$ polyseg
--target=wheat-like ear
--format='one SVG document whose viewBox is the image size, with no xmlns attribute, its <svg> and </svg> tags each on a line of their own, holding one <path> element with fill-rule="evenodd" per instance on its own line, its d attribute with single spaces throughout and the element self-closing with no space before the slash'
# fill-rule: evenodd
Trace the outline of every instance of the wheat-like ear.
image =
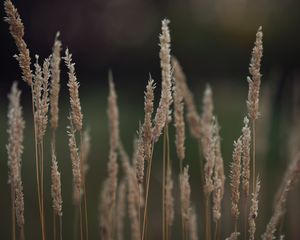
<svg viewBox="0 0 300 240">
<path fill-rule="evenodd" d="M 12 0 L 5 0 L 4 2 L 4 6 L 6 14 L 5 20 L 9 25 L 9 29 L 19 51 L 19 54 L 15 56 L 17 60 L 22 71 L 22 77 L 25 82 L 30 86 L 31 86 L 32 82 L 32 73 L 30 68 L 31 62 L 30 53 L 28 48 L 27 47 L 26 43 L 23 38 L 24 36 L 24 26 L 21 19 L 17 9 L 15 7 L 11 1 Z"/>
<path fill-rule="evenodd" d="M 82 130 L 83 122 L 83 115 L 81 111 L 81 105 L 79 95 L 79 83 L 76 76 L 75 69 L 75 63 L 72 62 L 72 54 L 70 54 L 68 49 L 66 49 L 65 53 L 65 57 L 63 57 L 63 58 L 68 69 L 68 75 L 69 79 L 68 84 L 70 97 L 71 111 L 71 115 L 73 123 L 74 126 L 77 131 L 81 131 Z"/>
<path fill-rule="evenodd" d="M 21 159 L 23 151 L 23 132 L 25 127 L 25 123 L 23 117 L 22 108 L 20 104 L 20 99 L 21 91 L 17 90 L 17 85 L 15 82 L 12 86 L 9 96 L 8 124 L 8 143 L 6 147 L 8 155 L 9 178 L 9 182 L 11 185 L 12 196 L 14 196 L 14 199 L 12 199 L 13 208 L 15 209 L 15 213 L 17 221 L 18 226 L 22 229 L 24 225 L 24 206 L 23 187 L 21 175 Z"/>
<path fill-rule="evenodd" d="M 51 121 L 50 121 L 52 129 L 56 129 L 58 127 L 58 123 L 59 115 L 58 117 L 59 110 L 58 103 L 59 99 L 60 85 L 60 71 L 61 51 L 61 47 L 62 43 L 59 39 L 60 34 L 61 33 L 57 32 L 52 50 L 52 56 L 50 64 L 51 78 L 50 100 L 50 105 Z"/>
<path fill-rule="evenodd" d="M 249 231 L 248 229 L 249 234 L 249 238 L 250 240 L 254 240 L 255 238 L 256 225 L 255 221 L 258 215 L 258 203 L 259 203 L 258 199 L 260 188 L 260 182 L 259 177 L 257 177 L 255 191 L 256 192 L 252 193 L 251 205 L 248 219 L 249 223 Z"/>
<path fill-rule="evenodd" d="M 155 85 L 154 81 L 151 77 L 151 75 L 150 74 L 148 83 L 146 88 L 145 97 L 144 110 L 145 114 L 142 132 L 143 134 L 143 142 L 144 146 L 145 158 L 146 160 L 151 161 L 150 160 L 152 153 L 152 129 L 153 125 L 152 120 L 153 109 L 154 93 Z"/>
<path fill-rule="evenodd" d="M 262 54 L 263 54 L 263 49 L 262 40 L 263 36 L 262 27 L 259 27 L 258 32 L 257 30 L 256 36 L 255 45 L 252 51 L 252 55 L 250 63 L 249 70 L 251 77 L 247 78 L 249 84 L 249 88 L 247 104 L 249 117 L 254 120 L 258 118 L 259 114 L 259 98 L 261 79 L 261 75 L 260 70 Z"/>
<path fill-rule="evenodd" d="M 251 131 L 249 125 L 249 121 L 247 117 L 245 117 L 244 120 L 244 126 L 242 130 L 242 146 L 243 150 L 242 159 L 242 188 L 244 193 L 247 198 L 249 194 L 250 170 L 250 157 L 251 137 Z"/>
<path fill-rule="evenodd" d="M 228 238 L 224 239 L 226 240 L 237 240 L 240 234 L 239 232 L 234 232 L 232 233 L 231 234 Z"/>
<path fill-rule="evenodd" d="M 48 120 L 49 98 L 49 83 L 50 73 L 49 69 L 50 63 L 50 58 L 45 59 L 42 67 L 40 66 L 38 61 L 39 57 L 36 55 L 35 71 L 33 85 L 33 95 L 35 110 L 35 122 L 37 129 L 37 139 L 39 144 L 41 143 L 44 137 L 47 128 Z"/>
<path fill-rule="evenodd" d="M 52 158 L 51 177 L 51 181 L 52 181 L 51 185 L 51 189 L 52 203 L 54 211 L 58 216 L 62 216 L 62 204 L 61 185 L 61 176 L 59 171 L 58 170 L 58 165 L 54 151 L 52 151 Z"/>
<path fill-rule="evenodd" d="M 177 59 L 173 56 L 172 59 L 172 65 L 174 69 L 174 74 L 176 81 L 177 82 L 182 93 L 187 112 L 186 116 L 190 130 L 191 135 L 199 141 L 200 141 L 201 135 L 200 117 L 197 111 L 196 102 L 195 104 L 194 97 L 187 84 L 186 77 Z"/>
<path fill-rule="evenodd" d="M 71 116 L 69 116 L 70 124 L 68 127 L 68 131 L 67 131 L 69 138 L 69 147 L 72 164 L 73 182 L 73 200 L 75 205 L 78 206 L 80 205 L 81 196 L 82 192 L 82 184 L 81 163 L 75 136 L 76 131 L 73 125 L 73 120 Z"/>
<path fill-rule="evenodd" d="M 167 170 L 166 181 L 165 189 L 165 193 L 166 215 L 166 221 L 168 226 L 170 227 L 173 225 L 174 219 L 174 200 L 173 193 L 173 188 L 172 171 L 170 166 Z"/>
<path fill-rule="evenodd" d="M 230 176 L 231 180 L 231 194 L 232 204 L 231 213 L 235 223 L 235 233 L 237 230 L 237 223 L 240 212 L 239 210 L 240 190 L 239 191 L 240 186 L 241 168 L 242 143 L 241 138 L 238 139 L 238 140 L 234 142 L 234 149 L 232 158 L 233 160 L 231 166 Z"/>
<path fill-rule="evenodd" d="M 181 205 L 181 213 L 183 218 L 183 222 L 184 228 L 186 230 L 189 225 L 190 206 L 191 202 L 190 197 L 191 193 L 191 189 L 189 181 L 189 166 L 186 166 L 183 171 L 183 172 L 180 176 L 180 187 Z"/>
<path fill-rule="evenodd" d="M 117 240 L 123 240 L 124 238 L 124 227 L 126 211 L 126 200 L 127 186 L 127 182 L 125 178 L 123 179 L 122 179 L 118 187 L 117 201 L 116 210 L 117 214 L 116 219 L 116 224 Z"/>
<path fill-rule="evenodd" d="M 168 122 L 169 114 L 170 109 L 169 108 L 172 101 L 171 89 L 172 87 L 171 77 L 170 50 L 170 34 L 168 25 L 170 21 L 167 19 L 162 20 L 162 26 L 161 28 L 162 32 L 159 38 L 160 40 L 160 54 L 159 52 L 162 77 L 162 83 L 161 96 L 158 108 L 157 109 L 154 122 L 156 123 L 153 130 L 153 137 L 154 141 L 157 141 L 162 132 L 162 130 Z"/>
<path fill-rule="evenodd" d="M 225 180 L 226 178 L 224 172 L 224 166 L 222 154 L 221 149 L 221 139 L 219 131 L 220 131 L 220 128 L 217 120 L 215 118 L 215 121 L 213 127 L 214 138 L 215 148 L 215 163 L 213 180 L 214 184 L 213 197 L 213 215 L 215 222 L 219 220 L 221 217 L 221 204 L 224 194 Z"/>
<path fill-rule="evenodd" d="M 176 131 L 176 137 L 175 141 L 177 153 L 178 158 L 182 161 L 184 160 L 185 156 L 185 130 L 184 113 L 183 94 L 182 89 L 180 86 L 180 82 L 178 82 L 175 76 L 173 87 L 174 110 L 174 123 Z"/>
<path fill-rule="evenodd" d="M 135 163 L 137 182 L 138 180 L 138 184 L 142 184 L 144 180 L 144 162 L 145 158 L 144 151 L 143 137 L 142 127 L 140 127 L 138 134 L 137 144 L 136 149 Z"/>
</svg>

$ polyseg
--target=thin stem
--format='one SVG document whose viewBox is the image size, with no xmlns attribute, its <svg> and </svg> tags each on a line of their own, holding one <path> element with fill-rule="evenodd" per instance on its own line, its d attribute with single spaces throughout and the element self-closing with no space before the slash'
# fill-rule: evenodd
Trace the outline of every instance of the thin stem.
<svg viewBox="0 0 300 240">
<path fill-rule="evenodd" d="M 40 145 L 40 151 L 41 157 L 40 155 L 41 165 L 41 196 L 42 212 L 42 216 L 43 232 L 43 239 L 45 240 L 46 238 L 45 222 L 45 218 L 44 201 L 44 158 L 43 143 L 43 139 Z"/>
<path fill-rule="evenodd" d="M 217 240 L 218 230 L 219 226 L 219 222 L 218 219 L 215 223 L 215 227 L 214 236 L 214 240 Z"/>
<path fill-rule="evenodd" d="M 207 240 L 211 240 L 211 224 L 210 220 L 211 222 L 210 211 L 210 195 L 206 195 L 205 198 L 206 198 L 205 211 L 206 212 L 205 217 L 206 221 L 205 219 L 206 225 L 206 237 L 205 239 Z"/>
<path fill-rule="evenodd" d="M 84 218 L 85 226 L 86 240 L 90 239 L 89 238 L 88 229 L 88 219 L 87 206 L 87 202 L 86 185 L 86 179 L 83 179 L 83 189 L 84 207 Z M 83 133 L 81 129 L 80 132 L 80 160 L 82 165 L 82 151 L 83 137 Z M 80 166 L 82 175 L 83 177 L 83 166 Z"/>
<path fill-rule="evenodd" d="M 152 159 L 154 148 L 154 141 L 152 140 L 152 147 L 151 155 L 148 161 L 149 161 L 149 164 L 147 168 L 146 179 L 146 186 L 145 201 L 144 214 L 143 219 L 142 236 L 142 240 L 145 240 L 147 224 L 148 206 L 149 190 L 150 184 L 152 164 Z"/>
<path fill-rule="evenodd" d="M 20 240 L 25 240 L 25 234 L 24 230 L 24 226 L 23 224 L 20 228 Z"/>
<path fill-rule="evenodd" d="M 13 183 L 11 183 L 11 213 L 12 217 L 11 215 L 12 223 L 12 240 L 16 240 L 16 228 L 15 211 L 15 206 L 14 202 L 15 198 L 15 193 L 13 185 Z"/>
<path fill-rule="evenodd" d="M 81 202 L 80 200 L 79 207 L 79 212 L 80 226 L 80 239 L 83 240 L 83 230 L 82 215 L 82 211 Z"/>
<path fill-rule="evenodd" d="M 78 239 L 77 231 L 78 227 L 79 214 L 78 207 L 77 205 L 74 205 L 74 214 L 73 229 L 73 239 L 76 240 Z"/>
<path fill-rule="evenodd" d="M 247 220 L 248 212 L 247 206 L 248 200 L 248 195 L 247 193 L 244 197 L 244 239 L 246 240 L 247 238 L 247 232 L 248 218 Z"/>
<path fill-rule="evenodd" d="M 60 240 L 62 240 L 62 216 L 59 216 L 59 228 Z"/>
<path fill-rule="evenodd" d="M 53 212 L 53 239 L 56 240 L 56 215 L 54 209 Z"/>
<path fill-rule="evenodd" d="M 42 236 L 44 240 L 43 231 L 43 225 L 42 214 L 41 203 L 40 184 L 39 164 L 38 152 L 37 135 L 37 130 L 35 114 L 34 99 L 34 94 L 33 83 L 31 86 L 32 105 L 32 110 L 34 126 L 35 151 L 35 158 L 36 172 L 37 190 L 38 194 L 38 198 L 39 212 L 41 224 L 42 232 Z"/>
<path fill-rule="evenodd" d="M 253 177 L 252 175 L 253 179 L 252 179 L 253 181 L 253 193 L 255 192 L 256 184 L 256 157 L 255 159 L 256 151 L 256 140 L 255 142 L 256 136 L 256 132 L 255 119 L 253 119 L 252 122 L 252 131 L 253 141 L 252 139 L 253 143 L 253 150 L 252 148 L 253 152 Z"/>
<path fill-rule="evenodd" d="M 85 222 L 86 234 L 86 238 L 87 240 L 89 239 L 88 228 L 88 221 L 87 206 L 87 195 L 86 193 L 85 180 L 84 183 L 83 189 L 84 193 L 83 198 L 84 196 L 84 201 L 85 217 Z"/>
<path fill-rule="evenodd" d="M 165 203 L 165 192 L 166 174 L 166 140 L 167 142 L 166 135 L 167 127 L 164 128 L 163 149 L 163 168 L 162 185 L 162 232 L 163 236 L 162 239 L 165 240 L 166 234 L 165 230 L 166 226 L 166 220 Z"/>
</svg>

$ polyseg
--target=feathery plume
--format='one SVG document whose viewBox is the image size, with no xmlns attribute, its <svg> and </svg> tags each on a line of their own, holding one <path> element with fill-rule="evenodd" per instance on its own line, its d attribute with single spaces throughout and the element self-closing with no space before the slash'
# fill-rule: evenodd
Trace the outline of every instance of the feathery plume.
<svg viewBox="0 0 300 240">
<path fill-rule="evenodd" d="M 239 206 L 238 208 L 240 196 L 239 186 L 240 187 L 241 167 L 242 142 L 240 137 L 239 139 L 238 139 L 238 140 L 234 142 L 233 161 L 231 165 L 230 177 L 231 179 L 231 194 L 232 204 L 231 213 L 236 223 L 240 212 L 239 211 Z"/>
<path fill-rule="evenodd" d="M 75 205 L 79 205 L 80 203 L 82 191 L 81 190 L 82 186 L 81 165 L 80 157 L 78 153 L 78 149 L 76 141 L 75 134 L 76 131 L 73 125 L 73 121 L 71 115 L 69 116 L 70 124 L 68 127 L 68 131 L 67 131 L 69 138 L 69 147 L 72 164 L 73 182 L 73 198 Z"/>
<path fill-rule="evenodd" d="M 203 111 L 201 117 L 201 139 L 200 137 L 202 148 L 203 154 L 205 159 L 204 172 L 204 191 L 205 195 L 209 196 L 214 189 L 213 182 L 213 170 L 215 166 L 215 146 L 216 148 L 214 133 L 213 134 L 214 129 L 215 119 L 213 115 L 213 106 L 212 91 L 209 85 L 207 85 L 204 93 L 203 102 Z"/>
<path fill-rule="evenodd" d="M 59 115 L 58 117 L 59 110 L 58 103 L 59 99 L 60 85 L 60 70 L 61 52 L 61 48 L 62 42 L 58 39 L 61 33 L 57 32 L 52 50 L 52 56 L 50 64 L 51 79 L 50 100 L 50 105 L 51 121 L 50 121 L 52 129 L 56 129 L 58 126 L 58 121 Z"/>
<path fill-rule="evenodd" d="M 139 192 L 137 183 L 136 179 L 136 175 L 134 169 L 130 166 L 128 169 L 127 173 L 128 183 L 128 193 L 127 197 L 128 203 L 128 214 L 131 221 L 131 239 L 136 240 L 140 240 L 141 238 L 140 226 L 139 219 L 139 210 L 140 212 L 139 205 Z"/>
<path fill-rule="evenodd" d="M 90 151 L 90 136 L 89 131 L 85 130 L 83 133 L 82 137 L 82 141 L 80 149 L 81 165 L 82 181 L 83 186 L 84 184 L 86 179 L 86 175 L 89 168 L 88 162 L 88 158 Z"/>
<path fill-rule="evenodd" d="M 142 184 L 143 183 L 144 175 L 144 157 L 145 159 L 144 152 L 143 135 L 142 131 L 142 127 L 140 127 L 140 129 L 138 133 L 139 136 L 137 142 L 136 159 L 135 163 L 136 171 L 136 175 L 138 183 L 138 184 Z"/>
<path fill-rule="evenodd" d="M 8 155 L 9 177 L 9 183 L 13 187 L 11 188 L 14 193 L 15 198 L 13 200 L 15 207 L 15 212 L 18 226 L 21 228 L 24 226 L 24 203 L 23 188 L 21 174 L 21 158 L 23 151 L 23 132 L 25 127 L 25 123 L 23 117 L 22 108 L 20 104 L 20 98 L 21 92 L 17 88 L 17 84 L 18 83 L 14 82 L 11 89 L 11 92 L 8 97 L 9 99 L 8 122 L 8 143 L 6 147 Z"/>
<path fill-rule="evenodd" d="M 60 173 L 58 170 L 58 165 L 55 154 L 52 150 L 52 160 L 51 175 L 51 179 L 52 183 L 51 186 L 51 190 L 52 202 L 53 208 L 55 212 L 58 216 L 62 216 L 62 204 L 61 185 L 61 178 Z"/>
<path fill-rule="evenodd" d="M 295 186 L 299 179 L 300 175 L 300 154 L 298 153 L 297 157 L 293 159 L 284 176 L 283 181 L 275 198 L 275 202 L 274 207 L 273 214 L 266 228 L 265 232 L 262 236 L 262 240 L 270 240 L 274 239 L 274 234 L 281 218 L 282 218 L 285 213 L 286 209 L 286 204 L 287 196 L 289 192 Z"/>
<path fill-rule="evenodd" d="M 9 30 L 15 42 L 18 49 L 19 53 L 18 55 L 15 55 L 15 57 L 19 63 L 19 65 L 22 71 L 22 78 L 30 87 L 32 83 L 32 73 L 30 68 L 31 62 L 30 53 L 28 48 L 27 47 L 26 43 L 23 38 L 24 36 L 24 26 L 21 19 L 17 9 L 15 7 L 11 1 L 12 0 L 5 0 L 4 2 L 4 6 L 6 14 L 5 20 L 9 25 Z"/>
<path fill-rule="evenodd" d="M 254 240 L 255 238 L 256 225 L 255 221 L 258 215 L 258 197 L 260 189 L 260 182 L 258 176 L 257 178 L 256 185 L 254 194 L 253 192 L 252 194 L 251 205 L 248 219 L 249 223 L 249 238 L 250 240 Z"/>
<path fill-rule="evenodd" d="M 176 139 L 175 139 L 177 154 L 178 158 L 182 161 L 185 157 L 185 148 L 184 144 L 185 138 L 185 130 L 184 113 L 183 94 L 180 87 L 180 83 L 178 82 L 176 78 L 174 80 L 173 89 L 174 109 L 174 123 L 176 131 Z"/>
<path fill-rule="evenodd" d="M 168 25 L 170 21 L 167 19 L 162 20 L 162 29 L 161 27 L 162 32 L 159 38 L 160 40 L 160 62 L 162 75 L 162 79 L 161 96 L 159 104 L 155 117 L 155 125 L 153 131 L 153 137 L 154 141 L 158 141 L 158 139 L 161 134 L 163 129 L 168 121 L 170 108 L 169 108 L 172 101 L 171 89 L 172 87 L 171 77 L 170 50 L 170 34 Z"/>
<path fill-rule="evenodd" d="M 215 163 L 213 181 L 214 181 L 213 200 L 213 220 L 217 222 L 221 217 L 221 203 L 223 198 L 225 181 L 224 168 L 223 160 L 221 150 L 221 141 L 219 133 L 219 126 L 217 120 L 215 120 L 214 127 L 215 149 Z"/>
<path fill-rule="evenodd" d="M 118 188 L 118 194 L 116 210 L 117 214 L 116 224 L 117 240 L 123 240 L 124 238 L 124 231 L 123 233 L 124 227 L 124 218 L 126 214 L 125 212 L 126 210 L 126 181 L 127 180 L 123 179 L 120 184 Z"/>
<path fill-rule="evenodd" d="M 234 232 L 230 235 L 231 236 L 225 239 L 226 240 L 237 240 L 240 234 L 239 232 Z"/>
<path fill-rule="evenodd" d="M 110 70 L 109 73 L 109 88 L 108 107 L 108 112 L 107 110 L 109 123 L 110 137 L 110 146 L 112 150 L 116 150 L 118 146 L 119 142 L 119 113 L 117 103 L 117 96 L 113 80 L 112 72 Z"/>
<path fill-rule="evenodd" d="M 69 89 L 70 98 L 71 110 L 71 115 L 73 123 L 74 126 L 77 131 L 81 131 L 83 125 L 82 120 L 83 122 L 83 115 L 81 111 L 81 107 L 79 95 L 79 83 L 76 76 L 75 69 L 75 63 L 72 63 L 72 54 L 69 53 L 69 49 L 66 49 L 65 53 L 65 57 L 63 57 L 63 58 L 68 69 L 68 76 L 69 80 L 67 85 Z"/>
<path fill-rule="evenodd" d="M 194 99 L 194 97 L 187 84 L 186 77 L 177 59 L 173 56 L 172 59 L 172 65 L 174 69 L 174 73 L 176 81 L 178 84 L 178 86 L 181 90 L 186 107 L 187 111 L 187 120 L 189 124 L 190 132 L 193 137 L 198 140 L 200 140 L 201 136 L 201 131 L 200 122 L 201 122 Z"/>
<path fill-rule="evenodd" d="M 143 126 L 142 132 L 143 130 L 143 140 L 145 156 L 145 159 L 149 161 L 151 157 L 152 153 L 152 129 L 153 125 L 152 120 L 153 109 L 154 93 L 155 86 L 154 81 L 151 77 L 151 75 L 150 74 L 148 83 L 146 88 L 145 97 L 144 110 L 145 114 Z"/>
<path fill-rule="evenodd" d="M 198 240 L 198 234 L 197 221 L 197 217 L 196 212 L 194 207 L 192 208 L 191 208 L 190 212 L 189 229 L 189 235 L 191 240 Z"/>
<path fill-rule="evenodd" d="M 188 170 L 189 172 L 189 166 L 186 166 L 183 171 L 183 173 L 184 174 L 180 175 L 180 192 L 182 209 L 182 213 L 184 224 L 185 227 L 189 226 L 190 206 L 190 201 L 191 189 L 189 181 L 189 175 Z"/>
<path fill-rule="evenodd" d="M 108 179 L 106 179 L 103 184 L 102 187 L 99 205 L 99 223 L 101 239 L 106 240 L 112 240 L 112 228 L 111 221 L 112 223 L 111 206 L 112 202 L 111 202 L 109 185 L 110 185 Z"/>
<path fill-rule="evenodd" d="M 167 171 L 166 181 L 165 190 L 165 195 L 166 213 L 166 217 L 168 226 L 172 227 L 174 220 L 174 200 L 172 192 L 173 190 L 173 184 L 171 168 L 169 167 Z"/>
<path fill-rule="evenodd" d="M 251 135 L 251 131 L 249 125 L 249 121 L 247 117 L 245 117 L 244 120 L 244 126 L 242 130 L 242 149 L 243 147 L 242 154 L 242 186 L 245 196 L 247 196 L 249 195 L 249 191 L 250 171 L 250 155 Z"/>
<path fill-rule="evenodd" d="M 256 34 L 256 38 L 255 45 L 252 51 L 252 55 L 250 63 L 249 70 L 251 77 L 248 76 L 247 78 L 249 85 L 248 98 L 247 102 L 248 112 L 249 117 L 254 120 L 258 118 L 259 114 L 259 98 L 261 79 L 260 66 L 261 68 L 261 60 L 263 53 L 263 49 L 262 40 L 263 36 L 262 27 L 259 27 L 259 28 Z"/>
<path fill-rule="evenodd" d="M 50 71 L 49 73 L 50 60 L 49 58 L 45 59 L 43 64 L 43 68 L 39 65 L 38 61 L 39 57 L 36 55 L 35 71 L 33 85 L 33 95 L 35 110 L 35 114 L 34 112 L 37 129 L 37 135 L 38 143 L 41 143 L 45 134 L 48 122 L 48 115 L 47 117 L 49 106 L 49 85 Z"/>
</svg>

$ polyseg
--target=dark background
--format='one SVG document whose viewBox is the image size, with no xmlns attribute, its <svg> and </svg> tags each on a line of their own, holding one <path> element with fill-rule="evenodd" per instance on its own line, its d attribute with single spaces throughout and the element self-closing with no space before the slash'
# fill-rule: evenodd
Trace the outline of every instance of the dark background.
<svg viewBox="0 0 300 240">
<path fill-rule="evenodd" d="M 221 125 L 222 145 L 227 176 L 232 149 L 233 140 L 239 136 L 243 118 L 246 113 L 247 83 L 248 66 L 256 32 L 259 26 L 263 26 L 264 38 L 264 54 L 262 66 L 262 116 L 259 125 L 258 163 L 262 179 L 261 212 L 259 220 L 259 235 L 270 217 L 272 206 L 272 200 L 285 168 L 291 157 L 291 153 L 298 145 L 291 143 L 291 129 L 298 124 L 299 95 L 300 37 L 299 25 L 300 19 L 300 1 L 246 0 L 158 1 L 118 0 L 105 1 L 101 0 L 72 1 L 68 0 L 31 0 L 29 1 L 14 1 L 25 24 L 25 39 L 30 49 L 32 60 L 37 53 L 43 58 L 50 54 L 56 31 L 60 31 L 64 50 L 67 46 L 73 54 L 78 78 L 81 85 L 80 92 L 85 125 L 91 129 L 92 141 L 92 151 L 90 159 L 90 170 L 87 177 L 87 188 L 91 239 L 98 239 L 98 199 L 101 183 L 105 177 L 108 152 L 108 137 L 106 113 L 107 97 L 107 69 L 112 69 L 120 106 L 121 136 L 129 153 L 132 149 L 132 140 L 139 123 L 143 118 L 143 93 L 150 72 L 157 83 L 157 104 L 160 90 L 160 79 L 158 35 L 160 31 L 160 21 L 165 17 L 171 20 L 172 54 L 176 55 L 183 67 L 200 109 L 202 94 L 206 83 L 210 83 L 213 87 L 216 112 Z M 25 201 L 26 236 L 30 239 L 38 239 L 39 234 L 34 169 L 31 103 L 30 91 L 21 79 L 18 64 L 12 56 L 18 53 L 5 21 L 0 21 L 1 40 L 0 119 L 1 140 L 0 185 L 1 190 L 0 207 L 0 239 L 10 239 L 10 219 L 9 188 L 7 184 L 6 129 L 7 95 L 13 80 L 17 80 L 22 91 L 22 99 L 26 120 L 25 145 L 23 166 Z M 60 128 L 58 138 L 58 160 L 62 175 L 64 226 L 64 237 L 71 239 L 73 219 L 73 208 L 71 198 L 71 165 L 68 153 L 66 129 L 67 121 L 66 117 L 69 111 L 66 68 L 62 63 L 62 80 Z M 196 145 L 188 134 L 187 144 L 187 163 L 192 165 L 191 176 L 193 191 L 192 198 L 199 210 L 199 185 L 198 158 Z M 298 239 L 300 234 L 295 217 L 300 218 L 299 208 L 295 207 L 299 197 L 299 193 L 293 193 L 292 201 L 285 228 L 289 233 L 290 239 Z M 159 237 L 160 226 L 156 219 L 160 219 L 160 209 L 155 208 L 160 202 L 160 197 L 152 197 L 153 230 L 151 237 Z M 159 143 L 152 190 L 160 193 L 160 143 Z M 232 231 L 232 226 L 225 221 L 223 231 L 226 236 Z M 46 171 L 45 186 L 50 188 L 50 173 Z M 49 214 L 51 205 L 50 191 L 46 197 Z M 46 168 L 50 169 L 50 154 L 46 155 Z M 230 200 L 230 192 L 226 192 L 224 207 Z M 174 169 L 176 174 L 177 164 L 175 154 Z M 228 207 L 224 212 L 226 218 L 229 214 Z M 3 20 L 4 14 L 2 6 L 0 13 Z M 198 220 L 203 223 L 203 219 L 199 214 Z M 48 220 L 50 227 L 52 220 L 50 216 Z M 49 145 L 46 140 L 46 150 Z"/>
</svg>

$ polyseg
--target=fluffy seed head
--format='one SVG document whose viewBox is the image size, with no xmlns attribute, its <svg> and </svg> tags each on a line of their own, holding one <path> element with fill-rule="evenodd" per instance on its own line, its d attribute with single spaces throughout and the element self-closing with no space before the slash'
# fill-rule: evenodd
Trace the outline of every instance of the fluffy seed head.
<svg viewBox="0 0 300 240">
<path fill-rule="evenodd" d="M 145 97 L 144 110 L 145 114 L 143 126 L 142 132 L 143 130 L 143 140 L 145 156 L 145 159 L 149 161 L 151 157 L 152 153 L 152 129 L 153 125 L 152 120 L 153 109 L 154 93 L 155 85 L 153 80 L 150 75 L 148 83 L 146 88 Z"/>
<path fill-rule="evenodd" d="M 154 141 L 157 141 L 163 129 L 167 123 L 169 119 L 170 103 L 171 105 L 172 99 L 171 91 L 172 85 L 171 80 L 170 47 L 170 34 L 169 30 L 168 25 L 170 21 L 165 18 L 162 22 L 162 32 L 159 38 L 160 40 L 160 61 L 162 76 L 162 83 L 161 96 L 159 104 L 155 117 L 155 125 L 153 131 L 153 137 Z"/>
<path fill-rule="evenodd" d="M 231 194 L 232 204 L 231 213 L 236 222 L 237 220 L 240 212 L 239 211 L 239 205 L 240 193 L 239 189 L 240 185 L 241 169 L 241 162 L 242 146 L 242 142 L 240 137 L 238 140 L 234 142 L 233 161 L 231 165 L 230 177 L 231 179 Z"/>
<path fill-rule="evenodd" d="M 58 170 L 58 165 L 55 154 L 56 153 L 52 152 L 52 157 L 51 176 L 51 181 L 52 181 L 51 185 L 51 189 L 52 203 L 54 211 L 58 216 L 62 216 L 62 204 L 61 185 L 61 178 L 60 173 Z"/>
<path fill-rule="evenodd" d="M 81 131 L 83 124 L 83 115 L 81 111 L 81 107 L 79 95 L 79 83 L 76 76 L 75 69 L 75 63 L 72 63 L 72 54 L 70 54 L 68 49 L 66 49 L 65 53 L 65 57 L 63 57 L 63 58 L 68 69 L 68 76 L 69 80 L 67 85 L 69 89 L 70 98 L 71 110 L 71 115 L 73 123 L 74 126 L 77 131 Z"/>
<path fill-rule="evenodd" d="M 262 39 L 263 38 L 262 27 L 259 27 L 259 28 L 256 34 L 256 38 L 253 50 L 252 51 L 252 55 L 250 63 L 249 70 L 251 77 L 247 78 L 249 85 L 248 98 L 247 102 L 248 112 L 249 117 L 254 120 L 258 118 L 259 116 L 259 98 L 261 79 L 260 66 L 261 68 L 261 59 L 263 54 L 263 50 Z"/>
<path fill-rule="evenodd" d="M 24 26 L 21 19 L 17 9 L 15 7 L 11 1 L 12 0 L 5 0 L 4 2 L 4 6 L 6 14 L 5 20 L 9 25 L 9 30 L 15 42 L 18 49 L 19 53 L 18 55 L 15 55 L 15 57 L 19 63 L 19 65 L 22 71 L 22 78 L 30 87 L 32 83 L 32 73 L 30 68 L 31 62 L 30 53 L 28 48 L 27 47 L 26 43 L 23 38 L 24 36 Z"/>
<path fill-rule="evenodd" d="M 247 117 L 245 117 L 244 120 L 244 126 L 242 130 L 242 146 L 243 150 L 242 161 L 243 168 L 242 169 L 242 186 L 244 194 L 247 196 L 249 195 L 249 191 L 250 171 L 250 155 L 251 135 L 251 131 L 249 125 L 249 121 Z"/>
<path fill-rule="evenodd" d="M 58 117 L 59 110 L 58 103 L 59 99 L 60 85 L 60 64 L 61 58 L 60 54 L 61 50 L 61 41 L 58 39 L 60 34 L 57 32 L 52 50 L 52 58 L 50 63 L 51 79 L 50 100 L 50 105 L 51 121 L 50 121 L 52 129 L 56 129 L 58 126 L 58 121 L 59 115 Z"/>
</svg>

